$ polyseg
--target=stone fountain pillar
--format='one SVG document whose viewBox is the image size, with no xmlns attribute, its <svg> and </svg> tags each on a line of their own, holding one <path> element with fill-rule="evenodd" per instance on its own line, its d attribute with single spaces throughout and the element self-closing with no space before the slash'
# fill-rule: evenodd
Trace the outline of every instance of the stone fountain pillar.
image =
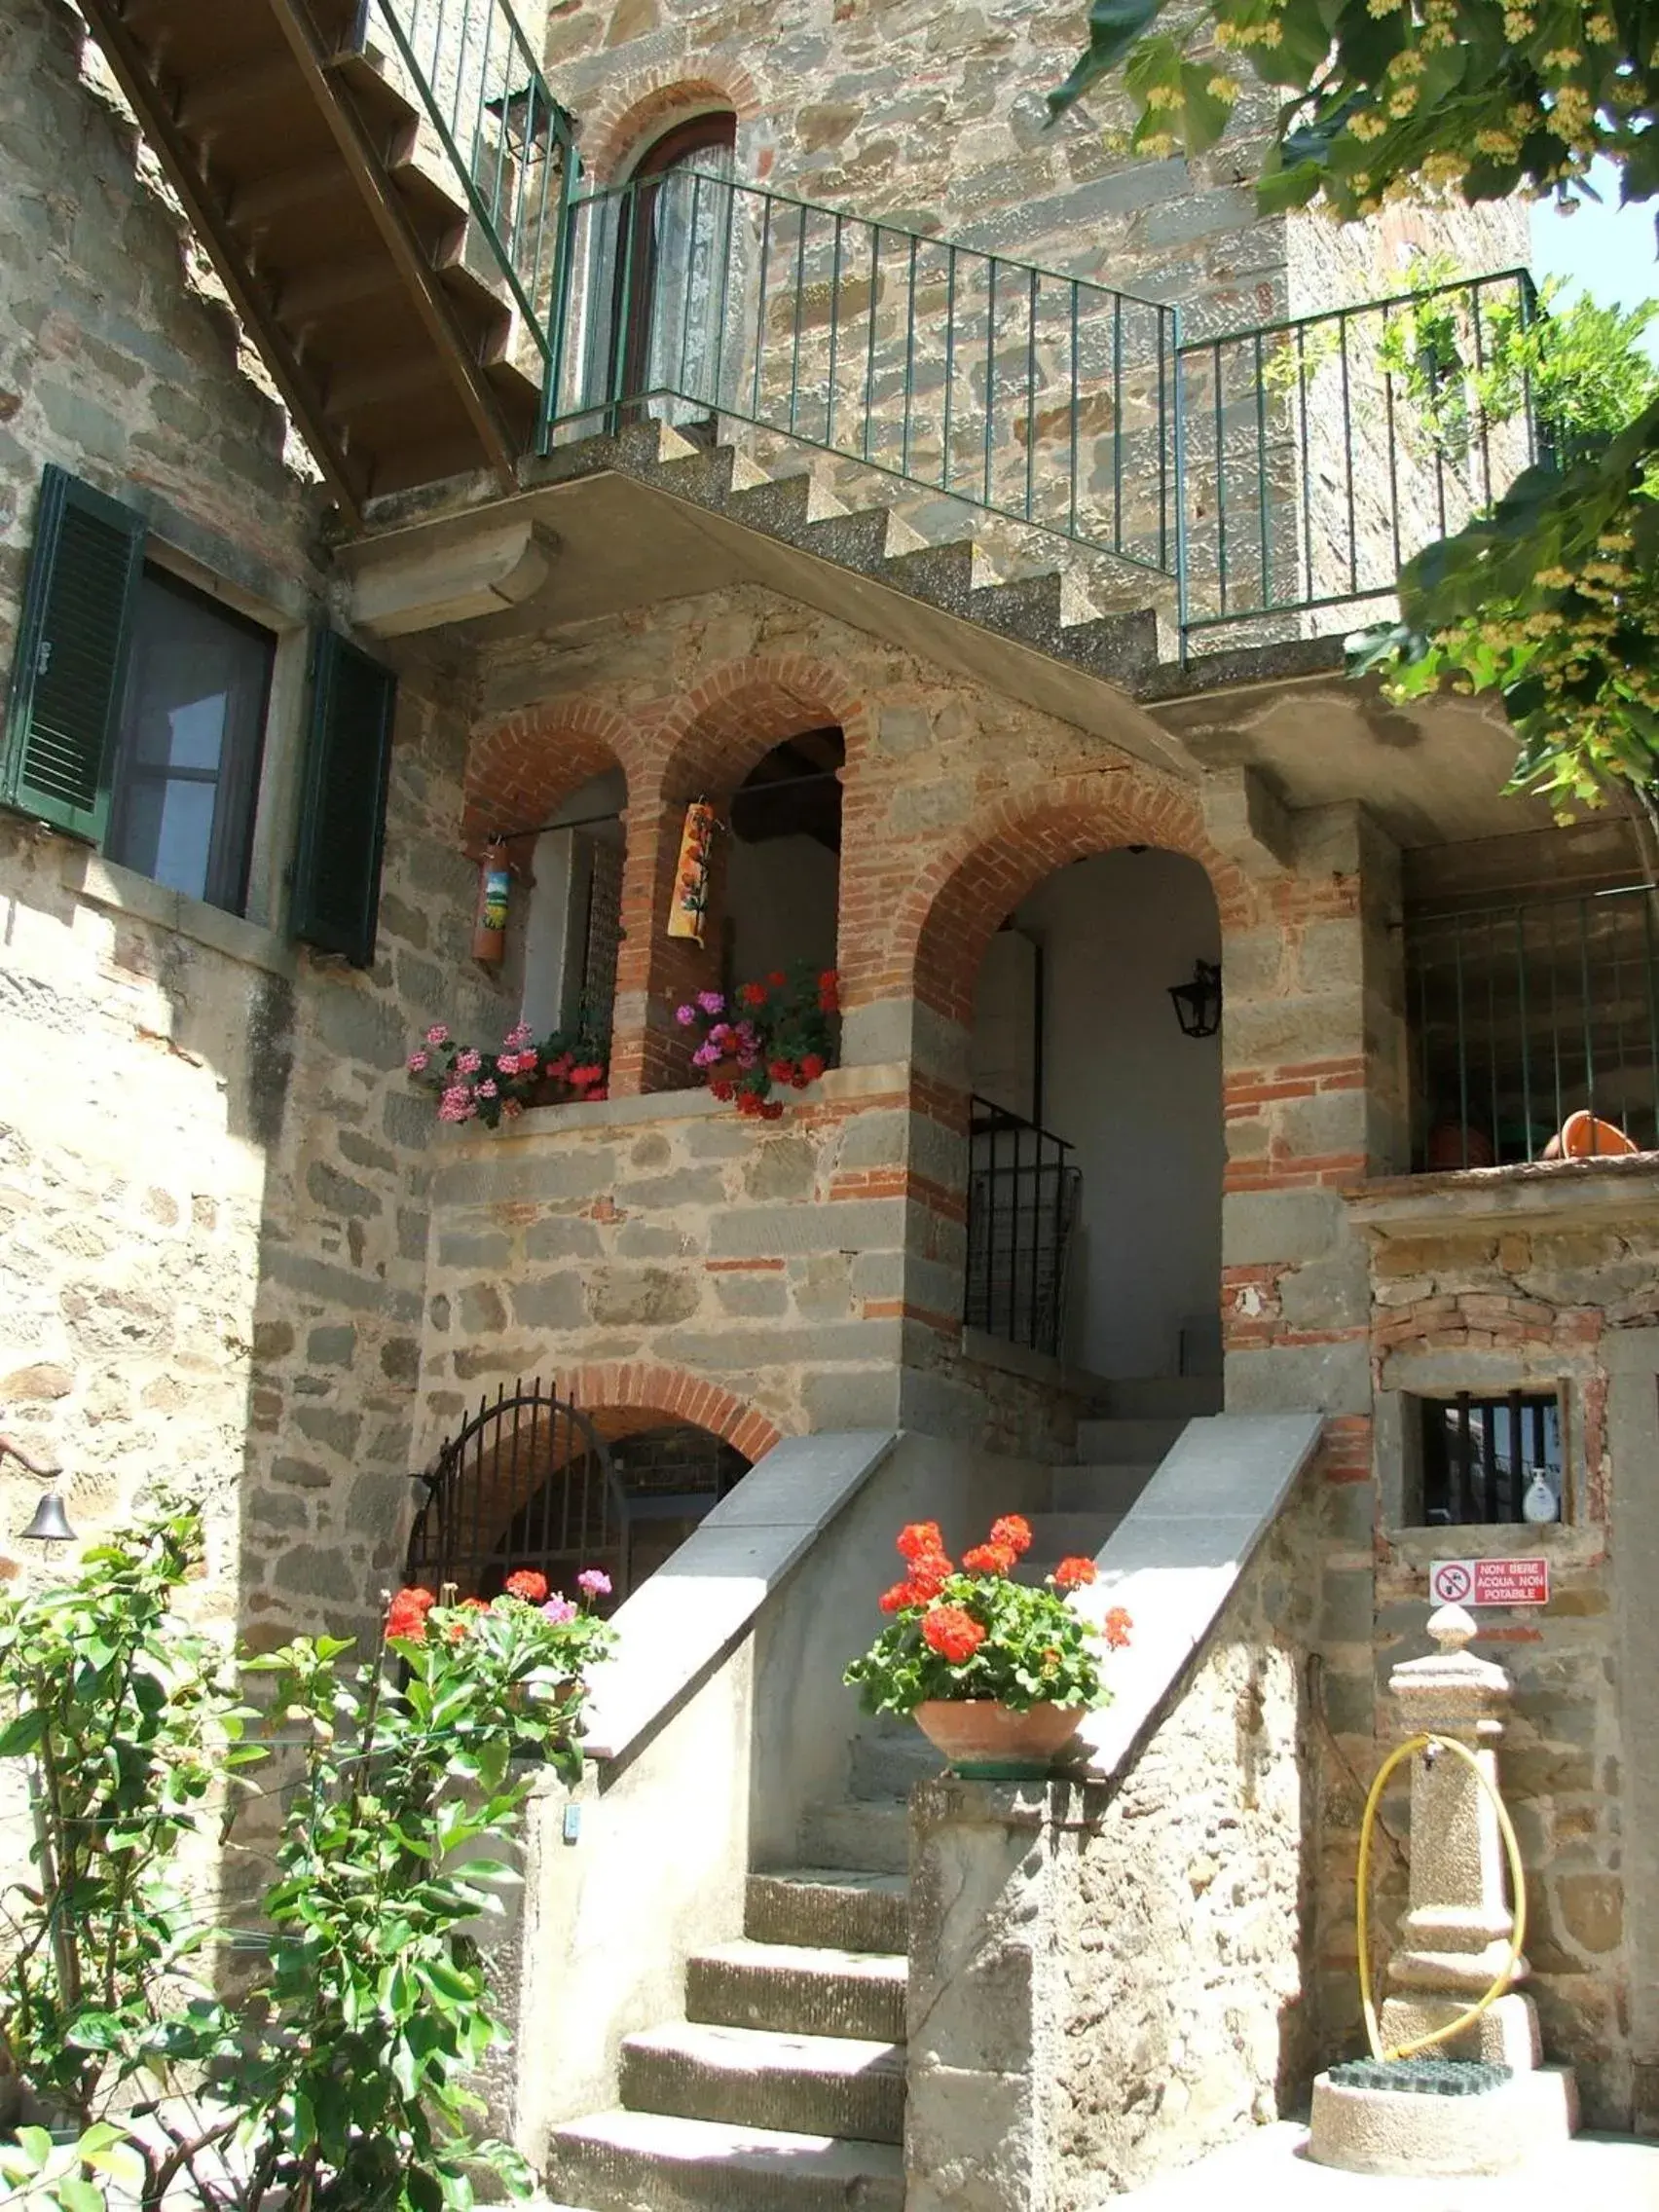
<svg viewBox="0 0 1659 2212">
<path fill-rule="evenodd" d="M 1493 1801 L 1463 1759 L 1429 1746 L 1412 1763 L 1409 1906 L 1386 1978 L 1390 1989 L 1380 2021 L 1383 2048 L 1390 2051 L 1455 2020 L 1503 1976 L 1503 1990 L 1477 2021 L 1423 2056 L 1479 2061 L 1507 2069 L 1507 2077 L 1472 2095 L 1429 2094 L 1320 2076 L 1314 2084 L 1310 2158 L 1362 2173 L 1475 2175 L 1510 2170 L 1571 2134 L 1577 2120 L 1571 2073 L 1542 2066 L 1535 2007 L 1516 1986 L 1529 1972 L 1524 1957 L 1507 1966 L 1515 1923 L 1508 1893 L 1506 1856 Z M 1427 1623 L 1437 1650 L 1393 1668 L 1389 1687 L 1401 1706 L 1404 1737 L 1429 1732 L 1465 1746 L 1495 1788 L 1495 1747 L 1513 1689 L 1507 1671 L 1465 1650 L 1478 1629 L 1467 1611 L 1447 1605 Z"/>
</svg>

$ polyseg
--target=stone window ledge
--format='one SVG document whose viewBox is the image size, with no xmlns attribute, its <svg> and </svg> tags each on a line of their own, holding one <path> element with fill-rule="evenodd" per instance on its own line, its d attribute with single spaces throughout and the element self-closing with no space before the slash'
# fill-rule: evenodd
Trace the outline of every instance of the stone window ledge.
<svg viewBox="0 0 1659 2212">
<path fill-rule="evenodd" d="M 1343 1195 L 1353 1221 L 1379 1236 L 1419 1237 L 1426 1234 L 1456 1234 L 1460 1228 L 1583 1225 L 1588 1218 L 1659 1215 L 1659 1152 L 1612 1158 L 1548 1161 L 1376 1179 L 1349 1187 Z"/>
<path fill-rule="evenodd" d="M 60 879 L 65 889 L 93 905 L 133 918 L 179 935 L 238 962 L 291 978 L 299 973 L 296 947 L 273 931 L 177 892 L 132 870 L 108 862 L 83 845 L 66 844 L 60 866 Z"/>
</svg>

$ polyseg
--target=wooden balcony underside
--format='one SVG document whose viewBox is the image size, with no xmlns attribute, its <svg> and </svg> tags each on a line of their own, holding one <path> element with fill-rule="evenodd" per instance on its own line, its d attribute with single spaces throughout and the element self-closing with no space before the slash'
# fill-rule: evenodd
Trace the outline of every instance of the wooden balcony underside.
<svg viewBox="0 0 1659 2212">
<path fill-rule="evenodd" d="M 85 14 L 310 448 L 353 522 L 367 498 L 483 467 L 507 484 L 534 432 L 538 389 L 507 357 L 513 328 L 508 305 L 466 259 L 468 216 L 460 180 L 445 189 L 421 116 L 360 36 L 354 0 L 86 0 Z"/>
</svg>

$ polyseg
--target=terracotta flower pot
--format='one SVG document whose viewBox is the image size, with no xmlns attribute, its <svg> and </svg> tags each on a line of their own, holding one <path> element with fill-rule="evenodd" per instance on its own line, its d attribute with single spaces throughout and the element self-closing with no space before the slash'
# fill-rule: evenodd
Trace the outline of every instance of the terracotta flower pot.
<svg viewBox="0 0 1659 2212">
<path fill-rule="evenodd" d="M 988 1779 L 1030 1779 L 1048 1776 L 1059 1752 L 1073 1740 L 1087 1709 L 1040 1703 L 1021 1713 L 990 1700 L 934 1700 L 921 1702 L 914 1710 L 915 1722 L 957 1774 Z"/>
</svg>

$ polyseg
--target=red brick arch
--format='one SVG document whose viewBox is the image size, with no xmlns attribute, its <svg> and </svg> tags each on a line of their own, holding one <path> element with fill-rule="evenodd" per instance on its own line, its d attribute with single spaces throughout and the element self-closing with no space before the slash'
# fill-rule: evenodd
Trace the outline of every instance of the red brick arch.
<svg viewBox="0 0 1659 2212">
<path fill-rule="evenodd" d="M 545 823 L 574 789 L 618 765 L 628 772 L 636 742 L 633 727 L 611 709 L 580 703 L 529 709 L 475 734 L 466 765 L 461 836 L 467 852 L 479 853 L 492 834 L 532 829 Z"/>
<path fill-rule="evenodd" d="M 1206 868 L 1225 929 L 1247 918 L 1249 888 L 1241 871 L 1219 853 L 1205 835 L 1197 797 L 1182 786 L 1117 768 L 1056 779 L 1028 793 L 1007 795 L 979 812 L 918 870 L 900 900 L 881 968 L 887 975 L 903 977 L 922 1003 L 963 1024 L 971 1022 L 976 979 L 991 939 L 1005 917 L 1037 886 L 1067 863 L 1129 844 L 1146 844 L 1185 854 Z M 846 978 L 849 997 L 858 996 L 856 972 Z"/>
<path fill-rule="evenodd" d="M 837 669 L 799 653 L 748 657 L 722 665 L 673 707 L 657 726 L 650 745 L 651 778 L 666 804 L 682 804 L 703 792 L 718 797 L 729 794 L 772 747 L 804 730 L 838 724 L 845 738 L 849 767 L 868 742 L 869 717 L 863 699 Z"/>
<path fill-rule="evenodd" d="M 620 74 L 606 87 L 591 109 L 581 118 L 579 143 L 584 169 L 600 184 L 618 182 L 629 161 L 676 122 L 718 107 L 732 111 L 740 126 L 758 118 L 763 108 L 754 80 L 744 68 L 717 56 L 702 56 L 690 69 L 668 62 Z"/>
<path fill-rule="evenodd" d="M 581 1411 L 594 1420 L 612 1409 L 647 1409 L 668 1419 L 693 1423 L 730 1444 L 754 1463 L 781 1440 L 783 1432 L 762 1413 L 718 1385 L 694 1374 L 651 1362 L 591 1363 L 561 1379 L 561 1386 Z"/>
</svg>

